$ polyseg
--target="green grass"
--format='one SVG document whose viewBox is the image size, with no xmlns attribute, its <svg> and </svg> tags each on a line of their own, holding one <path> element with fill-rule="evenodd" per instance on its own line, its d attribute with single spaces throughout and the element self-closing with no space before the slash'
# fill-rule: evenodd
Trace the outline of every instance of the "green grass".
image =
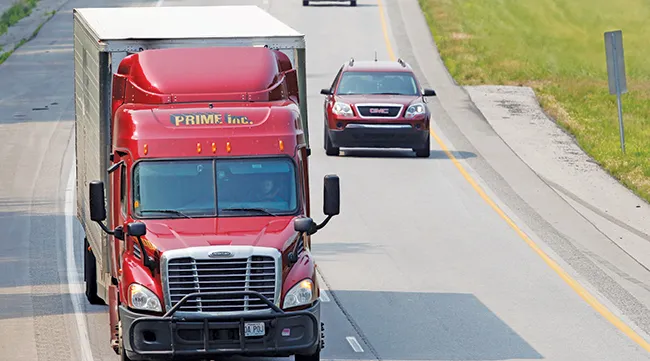
<svg viewBox="0 0 650 361">
<path fill-rule="evenodd" d="M 28 39 L 22 39 L 19 43 L 14 46 L 14 48 L 7 52 L 3 52 L 2 46 L 0 48 L 0 64 L 4 63 L 13 53 L 16 50 L 23 45 L 28 41 L 35 37 L 40 31 L 45 22 L 57 13 L 55 10 L 46 13 L 47 17 L 43 23 L 39 25 L 35 31 L 31 35 Z M 34 0 L 34 6 L 32 6 L 26 16 L 28 16 L 32 9 L 36 4 L 38 0 Z M 12 9 L 10 8 L 5 14 L 9 13 Z M 0 19 L 4 18 L 4 14 L 0 18 Z M 20 20 L 20 19 L 14 21 L 14 23 Z"/>
<path fill-rule="evenodd" d="M 38 0 L 18 0 L 8 9 L 0 16 L 0 36 L 7 32 L 9 27 L 16 24 L 17 22 L 31 14 L 32 9 L 36 7 Z"/>
<path fill-rule="evenodd" d="M 607 171 L 643 198 L 650 202 L 650 60 L 650 47 L 647 42 L 650 31 L 650 1 L 644 0 L 419 0 L 445 64 L 456 81 L 462 85 L 496 84 L 532 86 L 543 108 L 560 126 L 574 135 L 579 145 Z M 623 30 L 628 92 L 622 98 L 626 146 L 626 154 L 622 154 L 620 147 L 616 101 L 616 96 L 609 95 L 603 32 L 617 29 Z"/>
</svg>

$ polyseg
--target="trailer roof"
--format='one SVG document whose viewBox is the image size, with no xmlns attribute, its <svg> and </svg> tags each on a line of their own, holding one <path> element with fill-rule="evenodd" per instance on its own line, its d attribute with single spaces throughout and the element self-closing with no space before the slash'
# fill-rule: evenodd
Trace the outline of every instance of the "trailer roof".
<svg viewBox="0 0 650 361">
<path fill-rule="evenodd" d="M 156 7 L 122 7 L 100 8 L 77 8 L 73 10 L 91 30 L 96 38 L 103 41 L 120 40 L 137 40 L 183 39 L 228 38 L 298 37 L 305 36 L 262 9 L 253 5 L 237 5 L 235 6 L 188 6 Z"/>
</svg>

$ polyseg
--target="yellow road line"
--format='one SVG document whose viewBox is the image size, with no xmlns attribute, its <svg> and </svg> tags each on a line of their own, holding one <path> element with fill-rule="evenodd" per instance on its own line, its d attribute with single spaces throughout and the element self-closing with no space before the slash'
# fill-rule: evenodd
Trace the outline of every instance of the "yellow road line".
<svg viewBox="0 0 650 361">
<path fill-rule="evenodd" d="M 440 137 L 431 128 L 430 133 L 443 151 L 453 163 L 465 179 L 479 195 L 545 262 L 549 266 L 581 297 L 607 320 L 611 323 L 645 350 L 650 352 L 650 344 L 620 319 L 611 312 L 581 285 L 575 280 L 554 261 L 524 232 L 498 206 L 483 190 L 473 178 L 468 173 L 461 164 L 448 149 Z M 388 28 L 384 13 L 385 11 L 382 0 L 377 0 L 378 6 L 384 38 L 389 56 L 391 60 L 395 61 L 396 57 L 393 51 L 388 31 Z"/>
</svg>

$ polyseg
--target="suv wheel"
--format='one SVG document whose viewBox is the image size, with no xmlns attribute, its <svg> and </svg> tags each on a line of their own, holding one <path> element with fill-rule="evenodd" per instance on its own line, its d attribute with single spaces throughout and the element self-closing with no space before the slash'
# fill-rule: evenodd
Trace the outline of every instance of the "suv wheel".
<svg viewBox="0 0 650 361">
<path fill-rule="evenodd" d="M 424 158 L 428 158 L 430 155 L 430 135 L 428 135 L 426 140 L 422 148 L 415 148 L 413 149 L 416 155 L 416 157 Z"/>
<path fill-rule="evenodd" d="M 324 148 L 327 156 L 338 156 L 340 152 L 340 150 L 338 147 L 334 147 L 329 136 L 327 125 L 325 123 L 324 130 Z"/>
<path fill-rule="evenodd" d="M 357 1 L 355 0 L 351 0 L 350 2 L 350 6 L 357 6 Z"/>
<path fill-rule="evenodd" d="M 309 4 L 309 0 L 304 0 L 302 1 L 303 5 L 304 6 L 308 6 Z"/>
</svg>

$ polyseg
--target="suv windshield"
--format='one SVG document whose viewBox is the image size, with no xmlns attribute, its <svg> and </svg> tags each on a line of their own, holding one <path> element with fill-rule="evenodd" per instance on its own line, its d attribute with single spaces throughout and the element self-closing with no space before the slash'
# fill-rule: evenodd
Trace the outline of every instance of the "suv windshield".
<svg viewBox="0 0 650 361">
<path fill-rule="evenodd" d="M 177 160 L 167 161 L 141 161 L 134 167 L 133 176 L 134 197 L 133 202 L 135 215 L 140 218 L 173 218 L 214 217 L 218 215 L 275 215 L 296 213 L 298 206 L 295 167 L 289 158 L 266 158 L 260 159 Z"/>
<path fill-rule="evenodd" d="M 415 96 L 419 95 L 417 84 L 412 74 L 407 72 L 371 72 L 349 71 L 343 73 L 336 93 L 342 95 L 365 94 L 389 94 Z"/>
</svg>

